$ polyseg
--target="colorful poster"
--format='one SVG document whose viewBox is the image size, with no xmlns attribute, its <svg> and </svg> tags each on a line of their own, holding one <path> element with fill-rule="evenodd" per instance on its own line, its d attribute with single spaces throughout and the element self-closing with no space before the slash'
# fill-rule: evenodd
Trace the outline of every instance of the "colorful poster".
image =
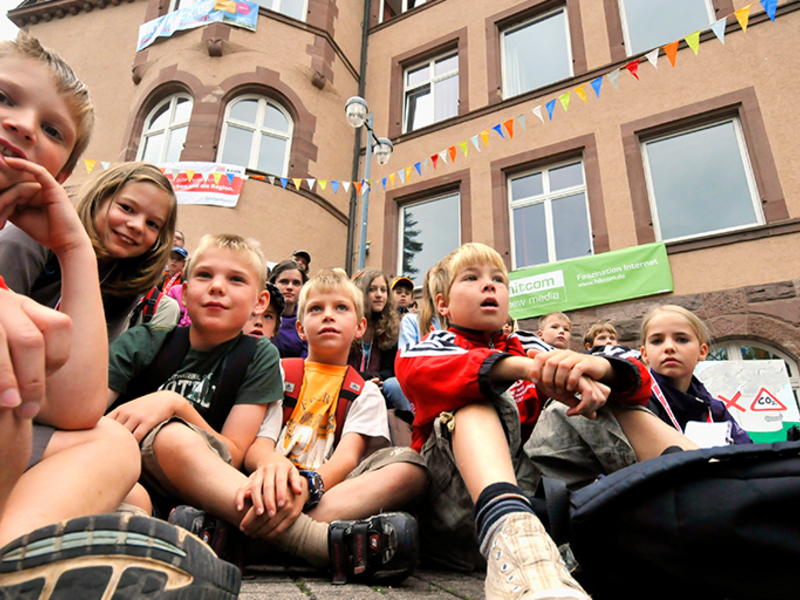
<svg viewBox="0 0 800 600">
<path fill-rule="evenodd" d="M 699 363 L 695 369 L 695 374 L 703 383 L 712 395 L 724 402 L 728 411 L 734 418 L 750 435 L 754 442 L 761 443 L 786 441 L 786 431 L 790 426 L 800 424 L 800 411 L 788 377 L 785 364 L 782 360 L 753 360 L 751 361 L 706 361 Z"/>
<path fill-rule="evenodd" d="M 174 187 L 179 204 L 189 204 L 208 205 L 232 208 L 236 206 L 245 178 L 245 167 L 218 163 L 200 162 L 176 162 L 159 165 Z"/>
<path fill-rule="evenodd" d="M 201 1 L 140 25 L 137 52 L 152 44 L 159 37 L 169 37 L 177 31 L 195 28 L 214 22 L 221 22 L 255 31 L 256 29 L 259 9 L 257 4 L 243 0 L 203 0 Z"/>
<path fill-rule="evenodd" d="M 510 314 L 515 319 L 532 318 L 555 311 L 566 311 L 611 303 L 673 291 L 673 282 L 664 243 L 651 243 L 630 248 L 517 270 L 510 274 Z"/>
</svg>

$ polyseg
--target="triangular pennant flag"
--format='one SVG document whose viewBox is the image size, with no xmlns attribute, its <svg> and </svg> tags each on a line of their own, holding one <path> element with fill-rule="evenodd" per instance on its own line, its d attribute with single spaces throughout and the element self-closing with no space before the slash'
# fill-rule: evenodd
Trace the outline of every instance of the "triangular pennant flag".
<svg viewBox="0 0 800 600">
<path fill-rule="evenodd" d="M 603 77 L 601 76 L 591 81 L 591 84 L 596 94 L 596 97 L 599 98 L 603 79 Z"/>
<path fill-rule="evenodd" d="M 526 131 L 526 116 L 523 114 L 519 114 L 516 118 L 517 123 L 519 124 L 523 131 Z"/>
<path fill-rule="evenodd" d="M 660 48 L 656 48 L 650 52 L 645 55 L 646 59 L 651 63 L 654 68 L 658 69 L 658 60 Z"/>
<path fill-rule="evenodd" d="M 639 81 L 638 71 L 639 63 L 638 59 L 637 59 L 625 65 L 625 68 Z"/>
<path fill-rule="evenodd" d="M 342 181 L 341 183 L 344 189 L 345 193 L 348 193 L 350 188 L 351 182 L 347 181 Z"/>
<path fill-rule="evenodd" d="M 554 99 L 550 101 L 545 104 L 548 114 L 550 120 L 552 121 L 553 115 L 554 110 L 556 102 L 556 99 Z"/>
<path fill-rule="evenodd" d="M 421 161 L 422 167 L 423 172 L 427 172 L 428 168 L 428 164 L 430 160 L 429 158 L 426 158 Z"/>
<path fill-rule="evenodd" d="M 318 183 L 322 190 L 324 191 L 326 188 L 328 181 L 329 180 L 318 180 Z"/>
<path fill-rule="evenodd" d="M 464 141 L 459 144 L 465 157 L 467 157 L 468 149 L 468 141 Z"/>
<path fill-rule="evenodd" d="M 389 180 L 391 184 L 391 185 L 394 189 L 395 181 L 395 173 L 391 173 L 389 176 Z"/>
<path fill-rule="evenodd" d="M 280 180 L 281 185 L 283 189 L 286 189 L 286 187 L 288 183 L 288 178 L 281 177 Z"/>
<path fill-rule="evenodd" d="M 777 5 L 777 0 L 761 0 L 760 3 L 771 20 L 774 22 L 775 20 Z"/>
<path fill-rule="evenodd" d="M 405 168 L 405 172 L 406 180 L 410 181 L 412 169 L 412 166 L 408 166 Z"/>
<path fill-rule="evenodd" d="M 110 164 L 110 162 L 105 161 L 101 161 L 101 166 L 102 164 L 103 168 L 107 170 L 109 168 Z"/>
<path fill-rule="evenodd" d="M 309 190 L 313 190 L 314 184 L 316 180 L 313 178 L 308 178 L 306 179 Z"/>
<path fill-rule="evenodd" d="M 673 68 L 674 68 L 676 63 L 676 59 L 679 43 L 679 41 L 675 41 L 663 47 L 664 50 Z"/>
<path fill-rule="evenodd" d="M 538 105 L 532 109 L 533 114 L 538 117 L 541 122 L 544 123 L 544 120 L 542 112 L 541 105 Z"/>
<path fill-rule="evenodd" d="M 710 28 L 713 32 L 719 41 L 724 44 L 725 32 L 727 18 L 723 18 L 713 24 Z"/>
<path fill-rule="evenodd" d="M 559 99 L 561 104 L 565 111 L 565 113 L 568 109 L 569 103 L 571 96 L 571 92 L 567 92 L 559 96 Z"/>
<path fill-rule="evenodd" d="M 437 169 L 437 164 L 439 156 L 438 154 L 435 154 L 430 156 L 430 159 L 433 165 L 435 171 L 436 167 Z"/>
<path fill-rule="evenodd" d="M 292 180 L 297 190 L 299 190 L 301 189 L 302 179 L 300 178 L 292 178 Z"/>
<path fill-rule="evenodd" d="M 734 13 L 743 31 L 746 32 L 749 20 L 749 14 L 751 5 L 747 5 Z"/>
<path fill-rule="evenodd" d="M 470 139 L 478 151 L 480 151 L 480 144 L 478 139 L 478 135 L 474 135 L 476 136 L 472 136 Z"/>
<path fill-rule="evenodd" d="M 220 178 L 221 180 L 222 173 L 218 172 L 211 173 L 214 180 L 215 184 L 219 184 Z"/>
<path fill-rule="evenodd" d="M 505 137 L 502 131 L 502 127 L 500 123 L 496 125 L 491 128 L 496 131 L 501 137 L 501 138 L 505 138 Z"/>
<path fill-rule="evenodd" d="M 357 192 L 357 194 L 361 194 L 362 182 L 353 182 L 353 186 L 354 185 Z"/>
<path fill-rule="evenodd" d="M 335 195 L 338 191 L 338 190 L 340 182 L 338 181 L 333 180 L 330 182 Z"/>
<path fill-rule="evenodd" d="M 587 97 L 585 91 L 585 84 L 580 86 L 574 90 L 575 92 L 584 103 L 588 103 Z"/>
<path fill-rule="evenodd" d="M 235 177 L 235 174 L 233 173 L 226 173 L 228 180 L 229 185 L 232 185 Z"/>
<path fill-rule="evenodd" d="M 87 174 L 90 174 L 95 166 L 97 161 L 96 160 L 92 160 L 84 159 L 85 166 L 87 171 Z"/>
<path fill-rule="evenodd" d="M 700 32 L 699 30 L 695 32 L 684 38 L 686 42 L 697 56 L 699 49 L 699 40 Z"/>
<path fill-rule="evenodd" d="M 363 183 L 362 190 L 361 189 L 362 194 L 366 194 L 367 192 L 371 190 L 371 180 L 363 180 L 362 183 Z"/>
<path fill-rule="evenodd" d="M 166 174 L 166 168 L 162 167 L 159 167 L 159 170 L 163 173 L 161 174 Z"/>
<path fill-rule="evenodd" d="M 269 181 L 270 185 L 274 185 L 275 179 L 275 177 L 271 175 L 268 175 L 267 177 Z"/>
<path fill-rule="evenodd" d="M 619 83 L 619 78 L 620 68 L 610 71 L 607 75 L 608 79 L 610 80 L 615 89 L 618 89 Z"/>
<path fill-rule="evenodd" d="M 414 167 L 415 167 L 417 171 L 420 176 L 422 175 L 421 166 L 422 166 L 421 161 L 416 163 L 415 163 Z"/>
<path fill-rule="evenodd" d="M 482 139 L 483 139 L 484 145 L 488 147 L 488 141 L 489 129 L 485 130 L 480 134 Z"/>
<path fill-rule="evenodd" d="M 191 182 L 193 180 L 195 173 L 195 171 L 193 170 L 186 170 L 185 173 L 186 173 L 187 181 Z"/>
<path fill-rule="evenodd" d="M 513 139 L 514 132 L 513 127 L 514 123 L 514 119 L 510 119 L 504 122 L 503 123 L 503 124 L 506 129 L 508 133 L 510 138 Z"/>
<path fill-rule="evenodd" d="M 405 174 L 403 170 L 401 170 L 397 172 L 401 182 L 401 184 L 405 184 L 406 180 L 405 179 Z"/>
<path fill-rule="evenodd" d="M 454 162 L 455 160 L 456 155 L 457 151 L 455 146 L 451 146 L 448 150 L 451 161 Z"/>
<path fill-rule="evenodd" d="M 447 163 L 447 149 L 444 150 L 438 153 L 443 162 Z"/>
<path fill-rule="evenodd" d="M 247 177 L 262 181 L 265 180 L 265 176 L 259 175 L 250 175 Z"/>
<path fill-rule="evenodd" d="M 385 176 L 383 179 L 382 177 L 382 183 L 383 189 L 385 192 L 386 187 L 386 183 L 387 179 Z"/>
<path fill-rule="evenodd" d="M 176 178 L 180 175 L 181 171 L 178 169 L 172 169 L 172 171 L 171 171 L 174 178 Z"/>
</svg>

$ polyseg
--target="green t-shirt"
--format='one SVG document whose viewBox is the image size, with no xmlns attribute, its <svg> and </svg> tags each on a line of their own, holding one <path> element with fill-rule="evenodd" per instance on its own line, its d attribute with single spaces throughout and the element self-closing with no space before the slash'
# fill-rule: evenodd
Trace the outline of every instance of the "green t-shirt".
<svg viewBox="0 0 800 600">
<path fill-rule="evenodd" d="M 206 352 L 201 352 L 190 348 L 179 368 L 159 389 L 174 391 L 190 401 L 201 416 L 207 418 L 216 387 L 221 375 L 224 358 L 238 340 L 238 336 Z M 172 328 L 152 327 L 148 325 L 134 327 L 125 332 L 109 348 L 109 388 L 121 394 L 126 393 L 129 385 L 154 359 Z M 278 349 L 264 337 L 257 340 L 255 355 L 248 365 L 243 382 L 238 391 L 234 404 L 265 404 L 283 398 L 283 389 Z"/>
</svg>

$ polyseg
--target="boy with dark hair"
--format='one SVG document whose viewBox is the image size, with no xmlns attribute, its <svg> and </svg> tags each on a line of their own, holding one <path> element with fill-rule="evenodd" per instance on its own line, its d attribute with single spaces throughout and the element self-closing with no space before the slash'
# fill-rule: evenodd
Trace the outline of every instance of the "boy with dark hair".
<svg viewBox="0 0 800 600">
<path fill-rule="evenodd" d="M 493 250 L 481 244 L 464 244 L 440 263 L 450 280 L 436 300 L 439 311 L 451 324 L 447 331 L 433 332 L 418 344 L 402 348 L 397 359 L 397 375 L 416 408 L 412 446 L 426 458 L 429 472 L 429 495 L 420 514 L 423 554 L 464 569 L 477 568 L 487 563 L 486 600 L 530 597 L 539 600 L 562 598 L 585 600 L 589 597 L 564 567 L 558 551 L 531 509 L 526 492 L 518 487 L 514 468 L 520 445 L 520 417 L 513 398 L 503 393 L 510 388 L 535 422 L 545 398 L 552 397 L 570 406 L 569 415 L 593 417 L 612 389 L 615 400 L 633 404 L 645 404 L 649 395 L 649 376 L 643 366 L 630 362 L 562 351 L 534 352 L 551 349 L 531 334 L 516 333 L 508 336 L 501 332 L 509 307 L 508 278 L 504 260 Z"/>
</svg>

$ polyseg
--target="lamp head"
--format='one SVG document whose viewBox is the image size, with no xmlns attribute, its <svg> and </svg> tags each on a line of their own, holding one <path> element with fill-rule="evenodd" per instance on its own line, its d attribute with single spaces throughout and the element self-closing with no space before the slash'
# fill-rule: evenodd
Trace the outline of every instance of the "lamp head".
<svg viewBox="0 0 800 600">
<path fill-rule="evenodd" d="M 346 114 L 346 119 L 349 124 L 355 128 L 359 128 L 366 122 L 368 113 L 368 106 L 366 101 L 357 95 L 348 99 L 345 106 Z"/>
<path fill-rule="evenodd" d="M 391 157 L 393 150 L 393 143 L 387 138 L 382 137 L 378 139 L 373 151 L 379 165 L 384 165 L 388 163 Z"/>
</svg>

